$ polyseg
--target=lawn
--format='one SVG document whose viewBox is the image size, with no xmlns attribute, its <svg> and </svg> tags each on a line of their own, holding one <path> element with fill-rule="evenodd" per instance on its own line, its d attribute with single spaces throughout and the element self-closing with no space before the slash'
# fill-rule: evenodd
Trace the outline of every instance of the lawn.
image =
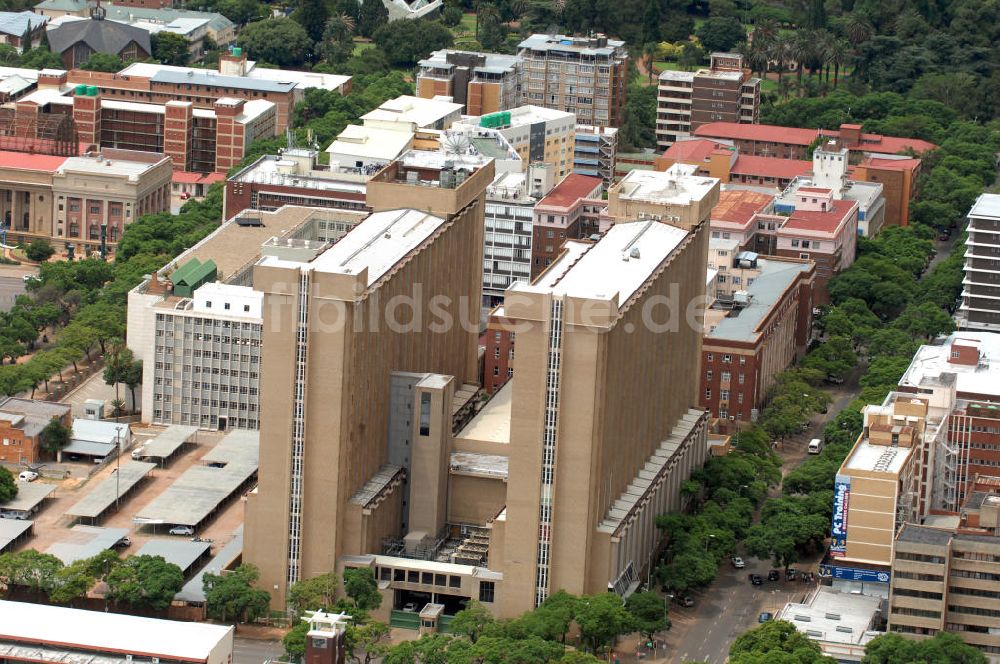
<svg viewBox="0 0 1000 664">
<path fill-rule="evenodd" d="M 356 56 L 361 55 L 365 51 L 375 47 L 375 44 L 369 41 L 355 41 L 355 45 L 351 55 Z"/>
</svg>

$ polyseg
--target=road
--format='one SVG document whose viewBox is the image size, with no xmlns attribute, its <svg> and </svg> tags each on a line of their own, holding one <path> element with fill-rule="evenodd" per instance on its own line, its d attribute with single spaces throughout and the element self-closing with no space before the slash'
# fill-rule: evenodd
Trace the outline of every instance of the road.
<svg viewBox="0 0 1000 664">
<path fill-rule="evenodd" d="M 260 664 L 271 659 L 279 659 L 283 655 L 284 649 L 279 641 L 265 640 L 236 637 L 234 641 L 233 660 L 235 664 Z"/>
<path fill-rule="evenodd" d="M 759 573 L 765 577 L 771 566 L 770 561 L 760 561 L 744 555 L 747 568 L 740 570 L 725 565 L 710 586 L 691 596 L 695 599 L 695 607 L 689 609 L 673 606 L 670 611 L 672 629 L 664 634 L 665 658 L 646 662 L 660 661 L 673 664 L 691 661 L 709 662 L 713 664 L 725 662 L 731 645 L 737 636 L 757 625 L 759 614 L 766 611 L 774 614 L 789 601 L 799 601 L 816 585 L 781 581 L 756 587 L 749 584 L 748 573 Z M 830 390 L 832 401 L 826 414 L 814 417 L 808 430 L 786 440 L 777 450 L 783 461 L 783 474 L 799 465 L 806 458 L 808 441 L 819 436 L 825 424 L 850 403 L 859 392 L 858 380 L 865 368 L 858 366 L 847 378 L 844 384 Z M 817 553 L 795 566 L 799 570 L 815 572 L 822 553 Z M 780 489 L 774 488 L 771 495 L 779 495 Z"/>
</svg>

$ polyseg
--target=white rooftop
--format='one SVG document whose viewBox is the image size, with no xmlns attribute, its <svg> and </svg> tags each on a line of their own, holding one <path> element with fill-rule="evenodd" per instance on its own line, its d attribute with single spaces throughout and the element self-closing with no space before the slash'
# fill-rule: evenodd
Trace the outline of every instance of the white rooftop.
<svg viewBox="0 0 1000 664">
<path fill-rule="evenodd" d="M 930 387 L 942 385 L 941 374 L 953 374 L 955 378 L 955 388 L 957 392 L 987 396 L 992 395 L 1000 396 L 1000 335 L 989 332 L 960 331 L 951 334 L 943 345 L 923 345 L 918 349 L 906 371 L 899 382 L 899 386 Z M 979 363 L 973 366 L 953 363 L 949 362 L 952 343 L 956 340 L 967 345 L 978 345 L 980 353 Z"/>
<path fill-rule="evenodd" d="M 248 60 L 246 78 L 282 82 L 294 82 L 298 88 L 306 89 L 311 88 L 320 88 L 330 90 L 337 90 L 352 78 L 349 76 L 277 69 L 257 68 L 255 62 Z M 156 63 L 136 62 L 125 68 L 120 74 L 125 75 L 131 75 L 151 78 L 160 72 L 168 72 L 185 74 L 190 71 L 202 73 L 207 70 L 189 67 L 166 65 Z"/>
<path fill-rule="evenodd" d="M 502 386 L 499 390 L 460 432 L 456 435 L 456 439 L 465 439 L 485 441 L 506 444 L 510 442 L 512 407 L 513 379 Z"/>
<path fill-rule="evenodd" d="M 108 421 L 74 418 L 72 426 L 72 439 L 104 443 L 114 442 L 119 435 L 121 442 L 127 441 L 131 432 L 128 424 Z"/>
<path fill-rule="evenodd" d="M 968 214 L 969 217 L 979 217 L 1000 218 L 1000 194 L 996 194 L 984 193 L 979 196 Z"/>
<path fill-rule="evenodd" d="M 396 158 L 411 146 L 414 134 L 401 124 L 400 129 L 392 129 L 355 125 L 348 125 L 344 130 L 325 150 L 332 155 L 340 155 L 379 159 L 389 161 Z"/>
<path fill-rule="evenodd" d="M 372 285 L 445 223 L 445 219 L 418 210 L 406 208 L 372 213 L 335 244 L 308 264 L 284 260 L 269 256 L 262 259 L 262 264 L 279 267 L 309 267 L 317 271 L 342 274 L 358 274 L 367 269 L 367 287 Z"/>
<path fill-rule="evenodd" d="M 381 106 L 366 114 L 361 116 L 362 120 L 375 120 L 405 122 L 413 123 L 420 128 L 431 127 L 436 123 L 450 117 L 458 118 L 464 105 L 451 102 L 432 99 L 428 99 L 407 95 L 402 95 L 396 98 L 386 101 Z"/>
<path fill-rule="evenodd" d="M 869 630 L 880 605 L 881 598 L 859 594 L 840 592 L 831 588 L 820 586 L 808 603 L 787 603 L 776 618 L 790 622 L 801 632 L 815 640 L 842 644 L 863 645 L 881 633 Z"/>
<path fill-rule="evenodd" d="M 145 655 L 176 660 L 207 660 L 212 650 L 225 640 L 231 640 L 234 628 L 203 623 L 174 621 L 22 602 L 0 601 L 0 622 L 3 626 L 2 641 L 9 643 L 19 641 L 35 644 L 51 644 L 64 648 L 117 652 Z"/>
<path fill-rule="evenodd" d="M 897 475 L 912 452 L 912 448 L 872 444 L 866 438 L 858 443 L 844 463 L 844 469 L 893 474 Z"/>
<path fill-rule="evenodd" d="M 137 181 L 141 175 L 158 165 L 159 162 L 136 161 L 118 158 L 109 159 L 103 157 L 99 158 L 91 156 L 68 157 L 57 171 L 60 175 L 70 172 L 78 172 L 90 175 L 99 175 L 103 174 L 128 177 L 129 181 Z"/>
<path fill-rule="evenodd" d="M 697 167 L 683 164 L 676 164 L 664 172 L 633 169 L 621 180 L 620 195 L 622 199 L 631 199 L 668 204 L 687 204 L 693 201 L 699 201 L 711 192 L 718 180 L 711 178 L 691 175 Z"/>
<path fill-rule="evenodd" d="M 586 299 L 609 300 L 616 296 L 620 308 L 646 282 L 657 268 L 687 236 L 687 231 L 670 225 L 651 220 L 647 221 L 616 224 L 596 243 L 569 241 L 564 246 L 564 252 L 533 284 L 515 283 L 509 291 L 546 292 Z"/>
</svg>

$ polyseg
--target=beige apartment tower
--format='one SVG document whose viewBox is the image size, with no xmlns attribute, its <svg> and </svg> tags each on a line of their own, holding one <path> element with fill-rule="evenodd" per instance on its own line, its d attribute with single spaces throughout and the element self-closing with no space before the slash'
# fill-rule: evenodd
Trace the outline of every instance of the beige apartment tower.
<svg viewBox="0 0 1000 664">
<path fill-rule="evenodd" d="M 369 203 L 375 212 L 336 244 L 310 260 L 298 262 L 266 257 L 254 267 L 254 289 L 264 292 L 262 377 L 267 387 L 261 390 L 261 464 L 259 488 L 247 501 L 246 559 L 261 569 L 261 586 L 269 590 L 276 606 L 282 606 L 290 584 L 335 570 L 340 555 L 368 553 L 362 546 L 376 546 L 401 528 L 399 468 L 388 463 L 387 434 L 392 373 L 433 371 L 469 383 L 478 383 L 476 322 L 481 284 L 484 190 L 493 177 L 492 160 L 458 174 L 436 163 L 433 152 L 393 163 L 369 184 Z M 367 486 L 390 509 L 368 510 L 370 520 L 351 529 L 366 536 L 346 537 L 349 512 Z M 455 319 L 453 325 L 429 325 L 430 298 L 447 298 Z M 460 324 L 458 313 L 461 302 L 468 302 L 473 324 Z"/>
</svg>

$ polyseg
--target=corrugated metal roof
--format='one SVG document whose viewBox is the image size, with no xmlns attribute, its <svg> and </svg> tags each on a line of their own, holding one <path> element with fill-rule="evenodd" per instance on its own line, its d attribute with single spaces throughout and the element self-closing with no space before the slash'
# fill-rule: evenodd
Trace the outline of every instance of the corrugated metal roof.
<svg viewBox="0 0 1000 664">
<path fill-rule="evenodd" d="M 161 70 L 152 76 L 150 80 L 155 83 L 190 84 L 246 90 L 254 90 L 268 92 L 291 92 L 297 84 L 293 81 L 278 81 L 245 77 L 225 76 L 208 71 L 202 72 L 197 71 L 179 72 Z"/>
</svg>

